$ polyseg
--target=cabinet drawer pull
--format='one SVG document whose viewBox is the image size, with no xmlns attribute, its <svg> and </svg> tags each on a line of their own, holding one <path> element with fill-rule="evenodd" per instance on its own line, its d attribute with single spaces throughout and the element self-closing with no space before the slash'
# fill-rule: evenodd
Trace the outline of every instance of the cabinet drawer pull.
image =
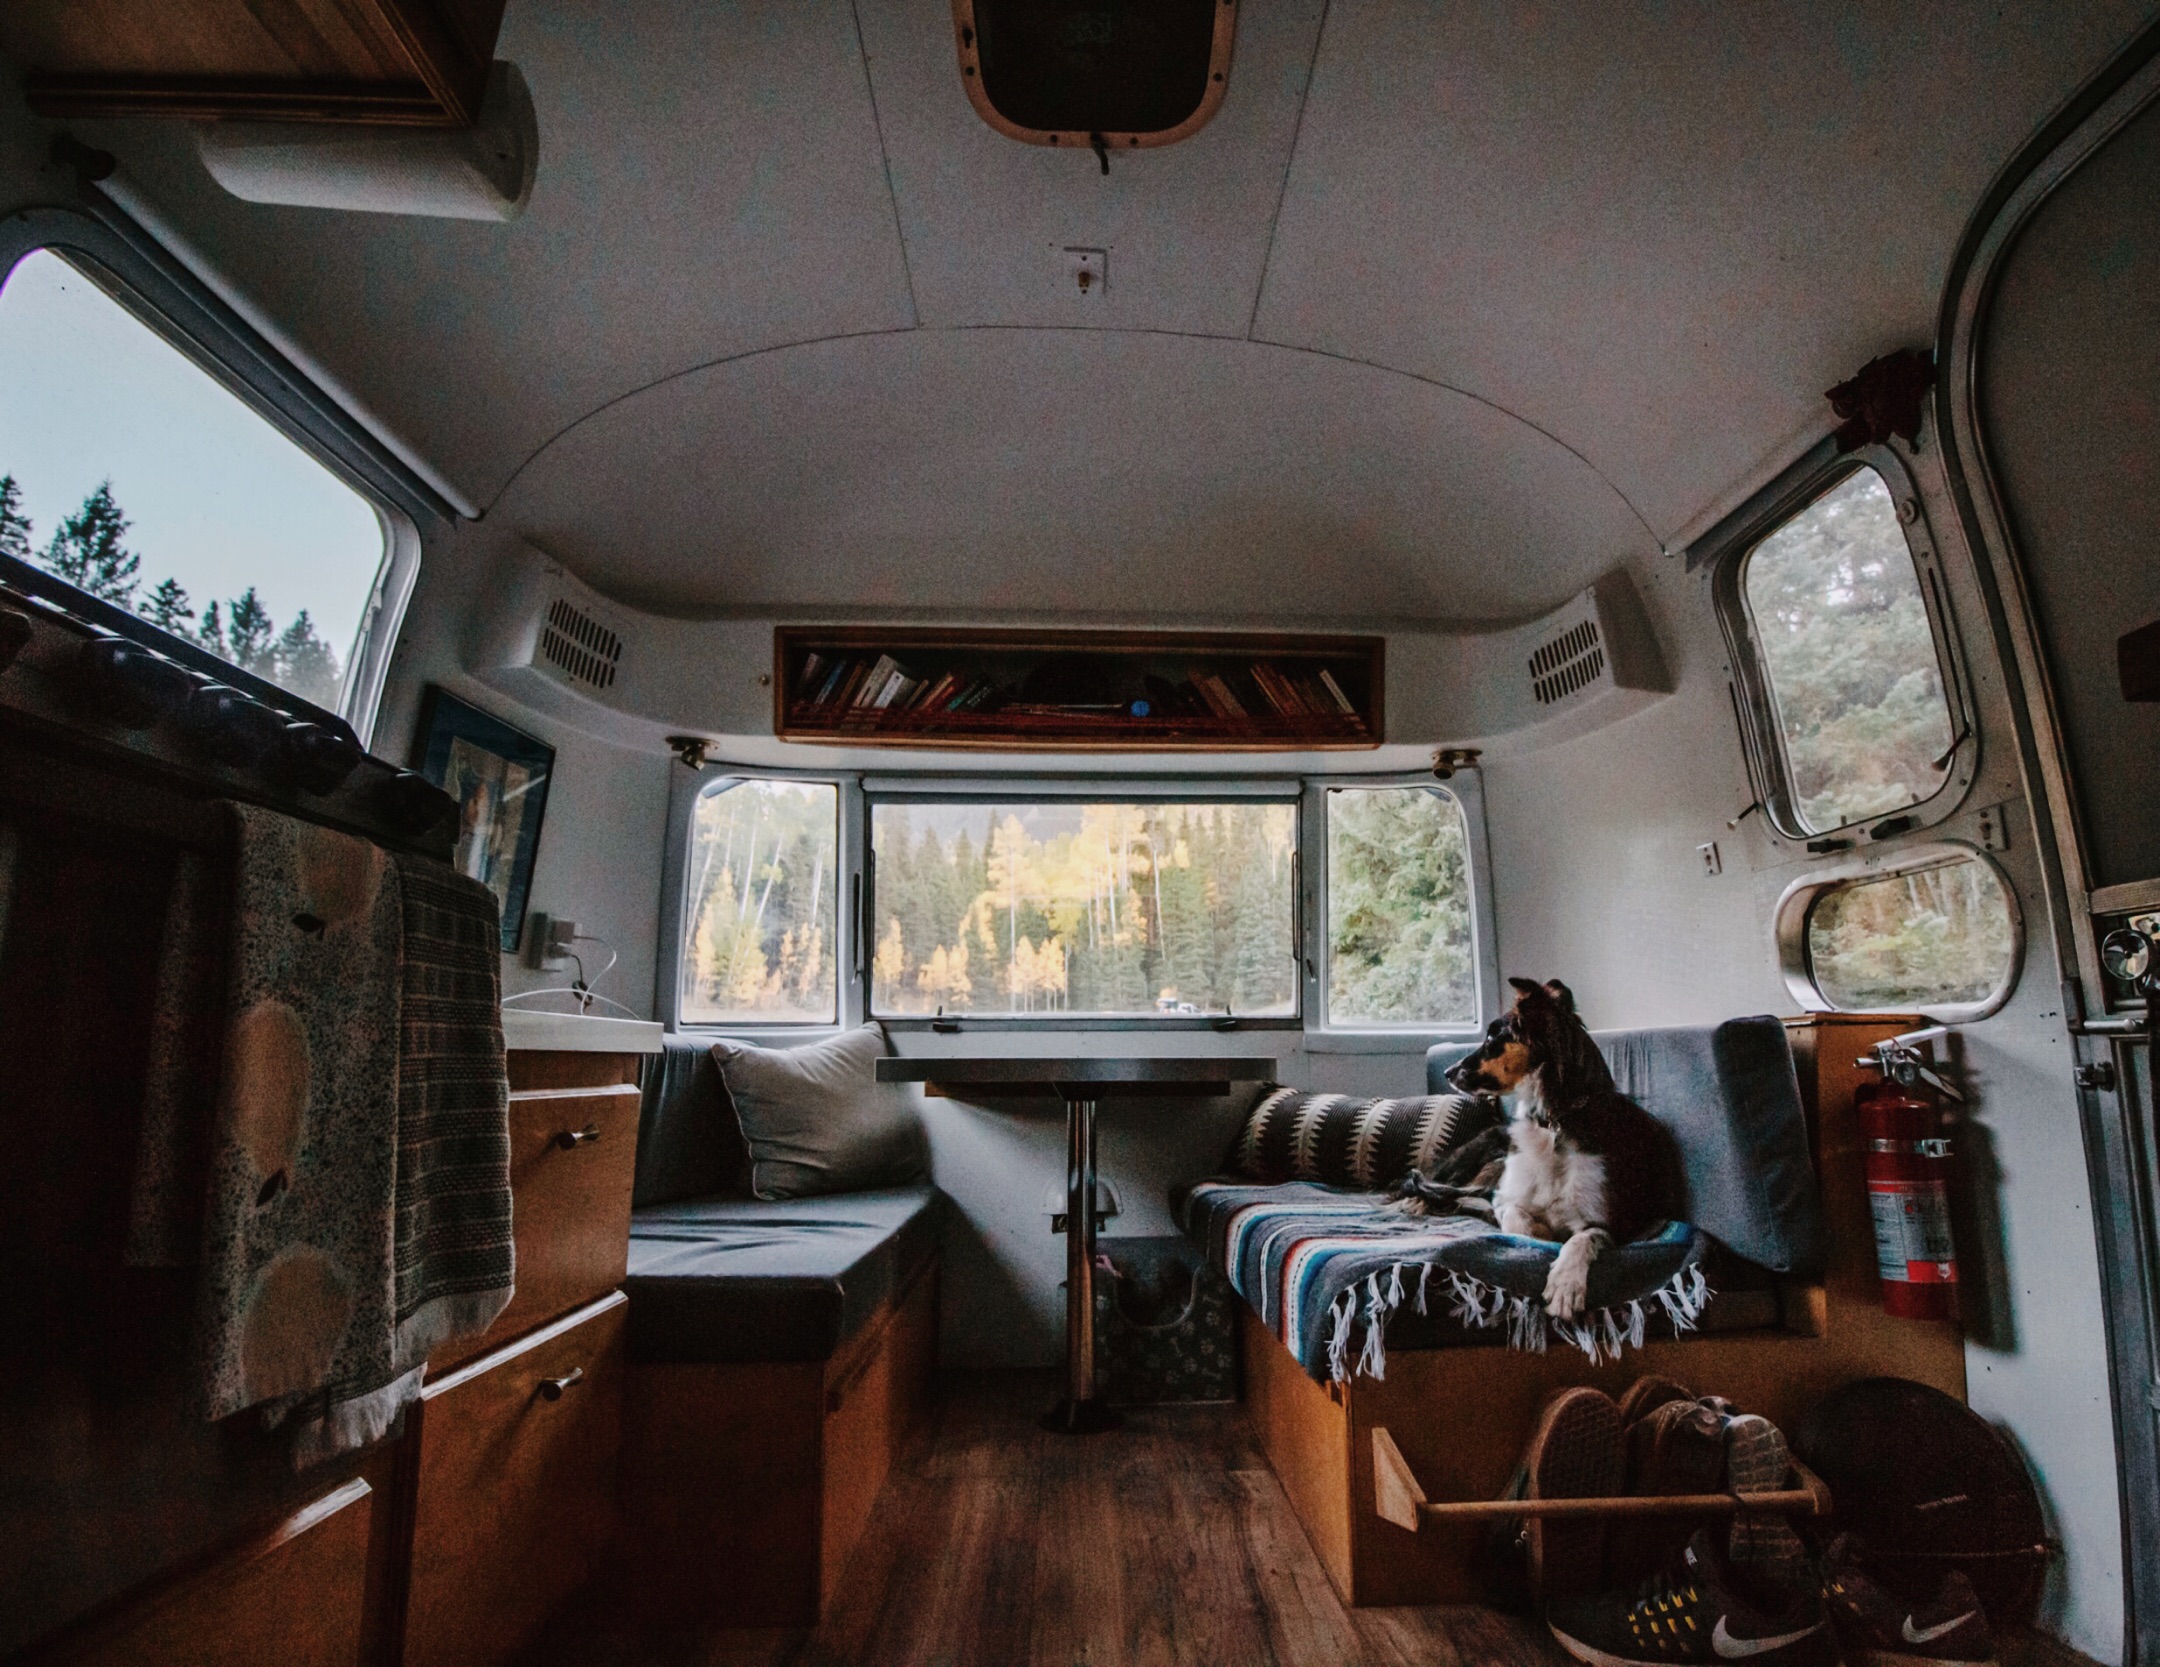
<svg viewBox="0 0 2160 1667">
<path fill-rule="evenodd" d="M 561 1400 L 566 1391 L 582 1383 L 585 1375 L 582 1367 L 574 1367 L 569 1372 L 558 1377 L 542 1379 L 538 1386 L 538 1394 L 542 1399 L 552 1402 Z"/>
<path fill-rule="evenodd" d="M 568 1150 L 598 1142 L 601 1137 L 601 1129 L 597 1123 L 591 1123 L 579 1130 L 564 1130 L 555 1135 L 552 1144 L 561 1149 Z"/>
</svg>

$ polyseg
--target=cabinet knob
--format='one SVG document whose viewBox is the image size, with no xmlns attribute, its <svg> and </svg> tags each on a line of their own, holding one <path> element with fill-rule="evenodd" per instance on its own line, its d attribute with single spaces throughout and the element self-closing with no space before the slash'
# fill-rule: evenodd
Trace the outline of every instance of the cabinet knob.
<svg viewBox="0 0 2160 1667">
<path fill-rule="evenodd" d="M 540 1398 L 551 1402 L 561 1400 L 566 1391 L 582 1383 L 585 1376 L 582 1367 L 575 1367 L 562 1376 L 541 1380 L 537 1390 Z"/>
<path fill-rule="evenodd" d="M 602 1136 L 598 1123 L 591 1123 L 582 1129 L 561 1131 L 554 1138 L 552 1144 L 561 1149 L 568 1150 L 598 1142 Z"/>
</svg>

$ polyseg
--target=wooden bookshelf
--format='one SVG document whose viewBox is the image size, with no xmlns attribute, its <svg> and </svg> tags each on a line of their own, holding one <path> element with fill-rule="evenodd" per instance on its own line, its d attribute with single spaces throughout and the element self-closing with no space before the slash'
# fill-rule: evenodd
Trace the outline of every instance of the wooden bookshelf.
<svg viewBox="0 0 2160 1667">
<path fill-rule="evenodd" d="M 775 632 L 774 729 L 780 739 L 825 744 L 1044 751 L 1369 750 L 1383 741 L 1384 639 L 1374 636 L 1126 631 L 781 627 Z"/>
</svg>

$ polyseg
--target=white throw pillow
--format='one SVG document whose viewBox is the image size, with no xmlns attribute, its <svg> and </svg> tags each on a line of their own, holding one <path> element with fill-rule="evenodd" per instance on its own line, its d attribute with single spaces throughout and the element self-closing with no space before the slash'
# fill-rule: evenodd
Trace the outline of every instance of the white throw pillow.
<svg viewBox="0 0 2160 1667">
<path fill-rule="evenodd" d="M 877 1083 L 874 1063 L 889 1052 L 882 1030 L 873 1023 L 822 1042 L 787 1050 L 723 1041 L 712 1046 L 751 1157 L 751 1189 L 758 1199 L 774 1200 L 867 1190 L 919 1182 L 927 1176 L 927 1146 L 916 1085 Z"/>
</svg>

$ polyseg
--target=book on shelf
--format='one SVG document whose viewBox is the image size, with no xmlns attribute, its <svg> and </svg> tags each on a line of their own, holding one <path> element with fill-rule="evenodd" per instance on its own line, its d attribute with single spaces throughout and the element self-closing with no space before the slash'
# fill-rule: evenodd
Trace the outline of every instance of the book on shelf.
<svg viewBox="0 0 2160 1667">
<path fill-rule="evenodd" d="M 1327 667 L 1321 667 L 1316 678 L 1342 716 L 1357 717 L 1357 710 Z"/>
</svg>

